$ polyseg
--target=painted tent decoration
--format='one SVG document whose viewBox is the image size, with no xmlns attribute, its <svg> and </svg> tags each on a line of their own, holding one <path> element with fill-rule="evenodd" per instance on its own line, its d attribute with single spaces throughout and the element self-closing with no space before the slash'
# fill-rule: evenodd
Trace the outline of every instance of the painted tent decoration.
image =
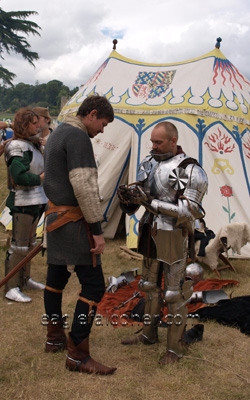
<svg viewBox="0 0 250 400">
<path fill-rule="evenodd" d="M 115 110 L 115 121 L 107 126 L 104 132 L 92 140 L 99 173 L 100 194 L 103 198 L 104 233 L 107 238 L 113 238 L 122 215 L 116 193 L 117 187 L 123 183 L 130 183 L 136 181 L 138 165 L 151 149 L 150 135 L 154 126 L 161 121 L 169 120 L 177 126 L 179 133 L 179 142 L 187 154 L 197 159 L 208 174 L 209 188 L 202 204 L 206 212 L 206 225 L 216 233 L 224 225 L 234 222 L 244 222 L 250 225 L 250 184 L 249 180 L 250 162 L 250 82 L 223 54 L 220 49 L 220 38 L 218 38 L 214 49 L 203 56 L 177 63 L 165 64 L 144 63 L 126 58 L 116 51 L 116 40 L 110 55 L 94 74 L 65 105 L 57 120 L 62 122 L 67 114 L 75 114 L 80 104 L 88 96 L 96 93 L 107 96 Z M 130 249 L 137 247 L 138 222 L 143 210 L 139 210 L 137 214 L 126 218 L 127 245 Z M 249 244 L 242 248 L 242 256 L 250 257 L 250 248 Z"/>
</svg>

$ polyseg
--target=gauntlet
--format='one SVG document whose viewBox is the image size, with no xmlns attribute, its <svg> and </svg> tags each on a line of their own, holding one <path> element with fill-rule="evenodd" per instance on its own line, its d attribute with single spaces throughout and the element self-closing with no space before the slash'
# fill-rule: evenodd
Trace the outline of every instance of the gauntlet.
<svg viewBox="0 0 250 400">
<path fill-rule="evenodd" d="M 141 205 L 150 201 L 148 196 L 140 185 L 136 183 L 133 183 L 129 185 L 120 185 L 117 191 L 117 194 L 121 202 L 127 204 L 129 203 Z"/>
</svg>

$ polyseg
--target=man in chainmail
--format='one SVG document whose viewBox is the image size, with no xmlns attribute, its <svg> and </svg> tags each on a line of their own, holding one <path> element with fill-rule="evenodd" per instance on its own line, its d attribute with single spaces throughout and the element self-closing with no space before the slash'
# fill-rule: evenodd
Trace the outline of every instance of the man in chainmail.
<svg viewBox="0 0 250 400">
<path fill-rule="evenodd" d="M 45 352 L 54 352 L 61 351 L 67 348 L 66 368 L 71 371 L 75 371 L 105 375 L 112 374 L 116 369 L 104 365 L 91 358 L 89 352 L 89 337 L 97 306 L 105 291 L 105 285 L 100 256 L 104 250 L 105 244 L 101 226 L 102 216 L 97 178 L 97 170 L 91 141 L 98 133 L 102 133 L 104 129 L 114 118 L 113 108 L 105 97 L 95 95 L 85 99 L 79 108 L 76 116 L 68 116 L 50 135 L 45 147 L 45 175 L 44 186 L 45 192 L 49 199 L 46 215 L 47 231 L 47 248 L 48 270 L 44 298 L 47 323 L 47 338 L 45 348 Z M 76 305 L 70 333 L 66 339 L 62 311 L 62 294 L 72 272 L 75 272 L 81 285 L 81 290 Z"/>
</svg>

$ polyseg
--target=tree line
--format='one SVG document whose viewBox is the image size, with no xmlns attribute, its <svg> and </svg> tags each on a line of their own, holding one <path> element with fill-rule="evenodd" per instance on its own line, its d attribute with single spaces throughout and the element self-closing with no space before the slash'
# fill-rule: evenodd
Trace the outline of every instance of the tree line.
<svg viewBox="0 0 250 400">
<path fill-rule="evenodd" d="M 14 114 L 19 108 L 28 106 L 33 107 L 37 106 L 44 107 L 48 107 L 52 116 L 57 116 L 68 98 L 70 98 L 79 88 L 71 90 L 61 82 L 57 80 L 53 80 L 45 84 L 40 84 L 36 82 L 35 86 L 23 83 L 19 83 L 13 86 L 13 81 L 16 76 L 12 71 L 10 71 L 0 64 L 0 111 L 10 114 Z M 31 50 L 31 47 L 27 39 L 29 35 L 40 35 L 41 27 L 34 22 L 26 18 L 32 15 L 36 15 L 37 11 L 15 11 L 5 12 L 0 6 L 0 59 L 4 61 L 4 51 L 8 54 L 12 52 L 19 54 L 33 66 L 35 66 L 34 61 L 39 59 L 38 53 Z"/>
<path fill-rule="evenodd" d="M 51 115 L 53 116 L 57 116 L 65 102 L 77 92 L 79 88 L 77 87 L 71 90 L 60 81 L 56 80 L 52 80 L 47 83 L 41 84 L 36 82 L 35 86 L 33 85 L 23 83 L 19 83 L 10 87 L 2 86 L 0 84 L 0 111 L 3 112 L 13 114 L 19 109 L 26 106 L 33 107 L 48 107 Z"/>
</svg>

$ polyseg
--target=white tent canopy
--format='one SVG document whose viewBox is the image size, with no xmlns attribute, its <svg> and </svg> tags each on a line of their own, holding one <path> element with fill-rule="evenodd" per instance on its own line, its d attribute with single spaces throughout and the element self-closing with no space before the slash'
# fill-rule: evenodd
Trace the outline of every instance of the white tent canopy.
<svg viewBox="0 0 250 400">
<path fill-rule="evenodd" d="M 249 199 L 250 189 L 249 173 L 250 169 L 250 83 L 221 52 L 218 41 L 214 50 L 200 57 L 182 62 L 167 64 L 159 64 L 145 63 L 125 58 L 114 49 L 106 60 L 95 73 L 65 105 L 58 118 L 59 122 L 68 114 L 75 114 L 82 101 L 91 94 L 98 93 L 105 96 L 110 100 L 115 112 L 115 121 L 106 127 L 104 133 L 97 136 L 93 141 L 94 151 L 99 173 L 100 196 L 103 196 L 104 232 L 106 237 L 113 238 L 122 215 L 116 193 L 117 188 L 121 183 L 136 182 L 137 169 L 140 162 L 149 152 L 151 148 L 150 136 L 153 128 L 160 121 L 169 120 L 177 126 L 179 133 L 179 143 L 187 154 L 197 159 L 208 174 L 209 184 L 208 194 L 204 197 L 203 206 L 206 212 L 206 225 L 216 233 L 224 225 L 234 222 L 244 222 L 250 225 Z M 139 219 L 143 210 L 127 219 L 127 247 L 136 248 Z M 242 247 L 242 256 L 250 258 L 250 244 Z"/>
</svg>

